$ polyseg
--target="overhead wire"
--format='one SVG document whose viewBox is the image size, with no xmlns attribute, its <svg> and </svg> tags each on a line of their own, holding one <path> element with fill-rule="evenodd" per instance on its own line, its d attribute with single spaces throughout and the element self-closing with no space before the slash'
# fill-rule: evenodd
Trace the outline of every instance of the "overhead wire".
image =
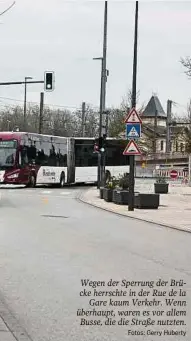
<svg viewBox="0 0 191 341">
<path fill-rule="evenodd" d="M 47 104 L 49 103 L 45 104 L 45 107 L 50 107 L 61 108 L 68 109 L 81 110 L 81 108 L 80 107 L 72 106 L 61 105 L 53 104 Z M 23 103 L 23 100 L 16 99 L 7 97 L 4 97 L 0 96 L 0 99 L 4 99 L 5 100 L 18 102 Z M 34 104 L 39 105 L 39 102 L 29 101 L 27 101 L 27 104 Z M 92 106 L 90 107 L 96 110 L 98 110 L 98 107 L 94 106 Z"/>
</svg>

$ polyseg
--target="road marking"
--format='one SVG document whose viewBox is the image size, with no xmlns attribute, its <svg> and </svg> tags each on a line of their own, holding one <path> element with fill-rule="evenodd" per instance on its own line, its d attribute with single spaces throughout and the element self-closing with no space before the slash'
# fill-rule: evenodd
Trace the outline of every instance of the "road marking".
<svg viewBox="0 0 191 341">
<path fill-rule="evenodd" d="M 59 194 L 64 195 L 68 195 L 72 193 L 70 192 L 62 192 Z"/>
<path fill-rule="evenodd" d="M 40 193 L 45 194 L 51 194 L 53 192 L 51 191 L 43 191 Z"/>
</svg>

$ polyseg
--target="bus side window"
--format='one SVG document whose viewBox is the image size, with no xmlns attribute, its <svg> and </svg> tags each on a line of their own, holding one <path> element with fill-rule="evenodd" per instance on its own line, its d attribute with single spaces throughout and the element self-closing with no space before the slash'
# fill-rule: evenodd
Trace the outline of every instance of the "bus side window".
<svg viewBox="0 0 191 341">
<path fill-rule="evenodd" d="M 45 150 L 42 149 L 38 150 L 36 160 L 36 164 L 40 165 L 44 165 L 45 163 L 45 156 L 44 151 Z"/>
<path fill-rule="evenodd" d="M 29 161 L 28 158 L 27 151 L 27 147 L 26 146 L 22 146 L 21 153 L 21 166 L 27 165 Z"/>
<path fill-rule="evenodd" d="M 29 162 L 33 160 L 35 161 L 36 159 L 36 147 L 34 146 L 29 146 L 31 147 L 27 147 L 27 154 L 29 161 Z"/>
<path fill-rule="evenodd" d="M 50 149 L 49 152 L 48 165 L 51 166 L 56 166 L 57 164 L 57 156 L 55 150 L 55 146 L 52 144 Z"/>
<path fill-rule="evenodd" d="M 59 147 L 58 154 L 59 166 L 62 167 L 67 167 L 67 156 L 66 145 L 63 143 L 61 143 L 57 146 Z"/>
</svg>

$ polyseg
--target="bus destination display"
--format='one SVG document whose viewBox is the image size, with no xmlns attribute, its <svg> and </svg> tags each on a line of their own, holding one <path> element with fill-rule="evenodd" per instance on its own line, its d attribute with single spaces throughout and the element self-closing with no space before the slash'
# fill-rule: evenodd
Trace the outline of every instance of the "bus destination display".
<svg viewBox="0 0 191 341">
<path fill-rule="evenodd" d="M 17 141 L 15 140 L 0 140 L 0 148 L 16 148 L 17 146 Z"/>
</svg>

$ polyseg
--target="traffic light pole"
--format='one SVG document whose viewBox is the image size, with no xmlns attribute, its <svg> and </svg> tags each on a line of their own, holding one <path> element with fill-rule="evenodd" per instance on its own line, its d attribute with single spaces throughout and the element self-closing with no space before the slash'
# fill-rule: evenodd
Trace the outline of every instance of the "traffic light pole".
<svg viewBox="0 0 191 341">
<path fill-rule="evenodd" d="M 105 110 L 106 92 L 107 72 L 106 64 L 107 54 L 107 10 L 108 4 L 107 6 L 107 1 L 105 1 L 104 16 L 104 25 L 103 46 L 103 55 L 102 62 L 101 77 L 101 81 L 100 102 L 100 125 L 99 136 L 102 137 L 105 135 L 106 131 L 106 127 L 103 127 L 103 114 Z M 100 181 L 102 186 L 106 185 L 105 184 L 105 151 L 103 151 L 102 153 L 101 151 L 100 163 L 98 159 L 98 167 L 101 170 L 97 172 L 100 173 Z"/>
<path fill-rule="evenodd" d="M 23 81 L 21 82 L 2 82 L 1 81 L 0 86 L 3 85 L 1 86 L 8 85 L 13 85 L 28 84 L 41 84 L 39 83 L 43 84 L 45 82 L 43 81 L 25 81 L 27 82 Z"/>
<path fill-rule="evenodd" d="M 41 92 L 40 95 L 40 108 L 39 123 L 39 134 L 43 133 L 42 132 L 43 126 L 43 120 L 44 104 L 44 92 Z"/>
<path fill-rule="evenodd" d="M 136 106 L 136 97 L 137 73 L 137 51 L 138 31 L 138 1 L 136 1 L 135 18 L 135 22 L 134 41 L 134 49 L 133 68 L 133 72 L 132 91 L 132 103 L 131 101 L 132 108 L 135 108 Z M 129 184 L 129 201 L 128 210 L 130 211 L 134 211 L 134 186 L 135 178 L 134 180 L 135 160 L 134 155 L 130 155 L 130 165 Z"/>
<path fill-rule="evenodd" d="M 97 176 L 97 187 L 99 190 L 101 183 L 101 172 L 100 174 L 101 168 L 101 154 L 102 153 L 98 152 L 98 161 Z"/>
</svg>

